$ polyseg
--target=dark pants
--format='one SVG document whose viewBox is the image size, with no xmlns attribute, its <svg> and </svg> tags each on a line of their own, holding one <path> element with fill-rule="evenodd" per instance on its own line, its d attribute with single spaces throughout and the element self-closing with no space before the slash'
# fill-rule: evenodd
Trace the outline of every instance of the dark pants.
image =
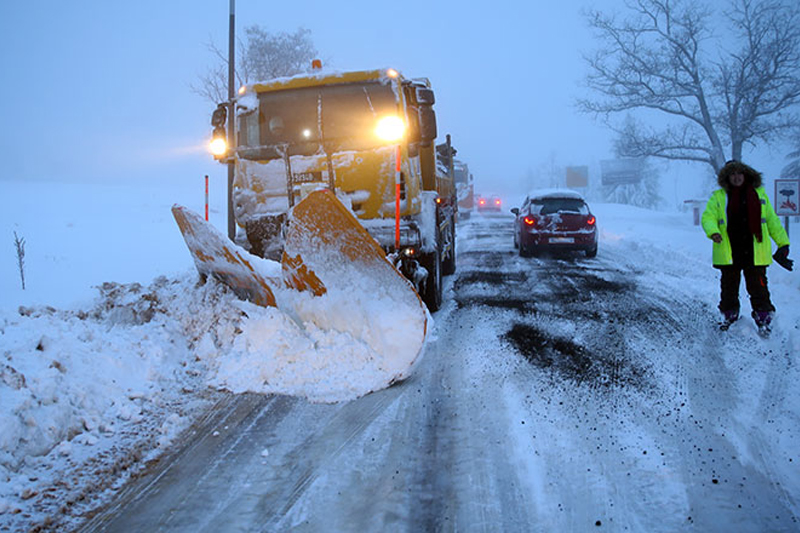
<svg viewBox="0 0 800 533">
<path fill-rule="evenodd" d="M 746 288 L 750 298 L 751 307 L 753 311 L 776 311 L 771 302 L 767 284 L 766 267 L 762 266 L 741 267 L 733 265 L 718 267 L 721 272 L 721 298 L 719 306 L 720 311 L 738 311 L 740 307 L 739 300 L 741 273 L 744 273 Z"/>
</svg>

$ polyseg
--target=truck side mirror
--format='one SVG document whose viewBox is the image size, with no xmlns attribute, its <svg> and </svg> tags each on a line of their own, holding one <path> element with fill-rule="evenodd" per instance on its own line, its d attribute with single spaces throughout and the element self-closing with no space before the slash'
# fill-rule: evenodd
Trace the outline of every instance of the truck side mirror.
<svg viewBox="0 0 800 533">
<path fill-rule="evenodd" d="M 435 98 L 433 90 L 428 88 L 421 87 L 417 87 L 416 92 L 416 99 L 418 104 L 426 105 L 431 106 L 435 103 Z"/>
<path fill-rule="evenodd" d="M 419 121 L 421 145 L 427 147 L 434 141 L 437 136 L 437 126 L 435 113 L 431 105 L 421 105 L 419 108 Z"/>
<path fill-rule="evenodd" d="M 217 128 L 224 127 L 227 117 L 227 104 L 223 103 L 219 104 L 212 114 L 211 124 L 215 129 Z"/>
</svg>

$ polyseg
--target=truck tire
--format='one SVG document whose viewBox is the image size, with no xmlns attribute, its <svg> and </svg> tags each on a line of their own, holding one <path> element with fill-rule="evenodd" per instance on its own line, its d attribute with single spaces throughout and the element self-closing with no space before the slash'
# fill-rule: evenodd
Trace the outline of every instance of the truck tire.
<svg viewBox="0 0 800 533">
<path fill-rule="evenodd" d="M 456 246 L 455 229 L 454 218 L 451 217 L 449 230 L 451 246 L 451 255 L 444 259 L 442 263 L 442 276 L 448 276 L 454 274 L 456 270 Z"/>
<path fill-rule="evenodd" d="M 423 301 L 431 312 L 435 312 L 440 308 L 442 300 L 442 278 L 441 247 L 438 243 L 435 251 L 428 254 L 424 254 L 420 259 L 420 263 L 428 272 L 428 276 L 425 282 L 425 285 L 421 295 Z"/>
</svg>

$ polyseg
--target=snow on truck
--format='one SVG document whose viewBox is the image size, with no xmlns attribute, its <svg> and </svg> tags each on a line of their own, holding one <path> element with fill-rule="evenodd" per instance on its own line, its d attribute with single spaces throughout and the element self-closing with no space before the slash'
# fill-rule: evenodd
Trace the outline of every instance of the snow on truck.
<svg viewBox="0 0 800 533">
<path fill-rule="evenodd" d="M 241 297 L 266 306 L 281 306 L 276 292 L 289 288 L 319 296 L 335 292 L 363 303 L 382 298 L 389 304 L 379 307 L 380 312 L 406 313 L 420 323 L 424 335 L 427 316 L 421 302 L 434 312 L 442 302 L 442 276 L 455 272 L 455 225 L 458 208 L 449 135 L 444 145 L 435 146 L 437 131 L 434 93 L 428 79 L 406 79 L 393 69 L 328 73 L 320 71 L 243 86 L 234 102 L 235 144 L 214 157 L 234 165 L 233 212 L 237 227 L 234 244 L 193 213 L 177 205 L 172 210 L 201 275 L 213 275 L 231 287 Z M 225 132 L 227 102 L 219 106 L 212 119 L 216 132 Z M 280 269 L 261 268 L 253 255 L 280 263 Z M 389 329 L 386 316 L 376 329 Z"/>
<path fill-rule="evenodd" d="M 470 171 L 467 163 L 456 159 L 454 163 L 454 179 L 456 184 L 458 204 L 459 216 L 466 219 L 470 216 L 474 207 L 474 178 Z"/>
</svg>

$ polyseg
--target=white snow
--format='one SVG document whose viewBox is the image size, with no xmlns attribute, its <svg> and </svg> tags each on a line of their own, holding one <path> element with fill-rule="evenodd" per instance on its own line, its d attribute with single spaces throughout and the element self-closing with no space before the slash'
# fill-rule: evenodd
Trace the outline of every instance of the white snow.
<svg viewBox="0 0 800 533">
<path fill-rule="evenodd" d="M 542 189 L 537 189 L 531 190 L 528 194 L 528 198 L 542 198 L 540 199 L 549 198 L 567 198 L 584 199 L 583 195 L 576 191 L 571 189 L 555 188 L 546 188 Z"/>
<path fill-rule="evenodd" d="M 194 266 L 169 209 L 174 202 L 184 203 L 202 213 L 202 182 L 179 180 L 158 184 L 85 184 L 0 182 L 0 307 L 0 530 L 9 516 L 36 512 L 28 505 L 35 493 L 87 461 L 108 466 L 102 459 L 115 454 L 144 434 L 154 435 L 144 459 L 155 457 L 214 398 L 214 389 L 300 395 L 315 401 L 339 401 L 354 398 L 386 385 L 385 376 L 398 372 L 398 368 L 383 368 L 377 354 L 391 350 L 418 325 L 397 325 L 391 341 L 372 338 L 368 318 L 378 316 L 391 298 L 353 313 L 347 285 L 327 299 L 311 300 L 305 295 L 288 295 L 295 313 L 257 307 L 239 300 L 217 283 L 198 284 Z M 711 266 L 711 245 L 689 213 L 664 213 L 625 206 L 591 203 L 600 229 L 600 249 L 617 247 L 657 278 L 663 274 L 654 259 L 665 249 L 685 260 L 685 271 L 664 273 L 663 284 L 679 293 L 687 283 L 701 289 L 712 309 L 717 305 L 718 274 Z M 785 343 L 790 353 L 800 353 L 800 277 L 775 265 L 769 269 L 770 289 L 778 311 L 773 338 L 765 342 Z M 212 224 L 225 228 L 224 189 L 216 183 L 212 192 Z M 25 239 L 24 267 L 26 288 L 22 291 L 13 232 Z M 132 452 L 127 459 L 111 461 L 115 469 L 131 467 L 142 458 Z M 119 479 L 102 472 L 92 479 Z M 743 313 L 749 310 L 743 293 Z"/>
</svg>

